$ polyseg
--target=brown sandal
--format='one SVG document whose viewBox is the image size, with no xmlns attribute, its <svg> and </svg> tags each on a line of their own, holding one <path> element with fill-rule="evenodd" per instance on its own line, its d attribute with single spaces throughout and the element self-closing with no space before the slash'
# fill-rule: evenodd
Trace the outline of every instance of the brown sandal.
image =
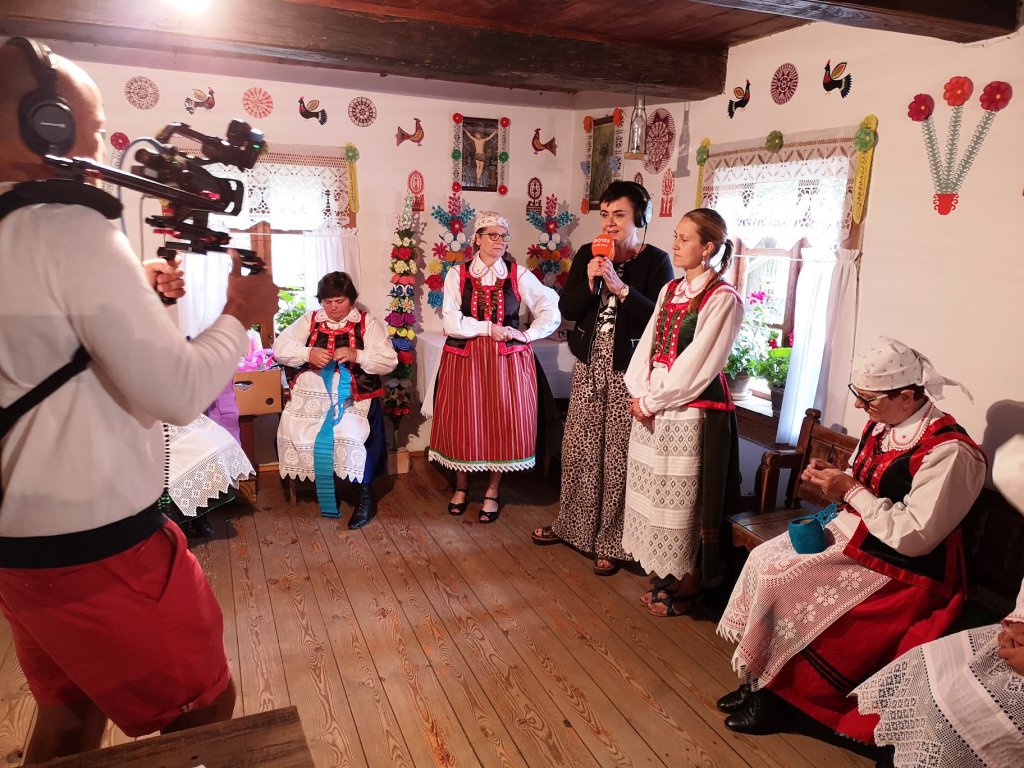
<svg viewBox="0 0 1024 768">
<path fill-rule="evenodd" d="M 547 545 L 561 542 L 560 538 L 549 525 L 545 527 L 534 529 L 531 536 L 534 543 L 540 545 Z"/>
</svg>

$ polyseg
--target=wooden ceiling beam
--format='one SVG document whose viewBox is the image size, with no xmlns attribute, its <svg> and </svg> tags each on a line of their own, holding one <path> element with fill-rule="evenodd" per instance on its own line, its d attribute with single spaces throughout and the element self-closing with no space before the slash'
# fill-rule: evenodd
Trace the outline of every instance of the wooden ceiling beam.
<svg viewBox="0 0 1024 768">
<path fill-rule="evenodd" d="M 1013 33 L 1021 27 L 1021 6 L 1019 0 L 881 0 L 874 2 L 832 2 L 825 0 L 692 0 L 702 4 L 851 26 L 925 36 L 955 42 L 975 42 Z"/>
<path fill-rule="evenodd" d="M 574 92 L 584 90 L 632 93 L 637 83 L 642 83 L 648 96 L 679 100 L 698 100 L 723 92 L 728 50 L 693 46 L 671 48 L 560 38 L 418 20 L 274 0 L 218 0 L 201 17 L 170 13 L 166 4 L 131 0 L 5 0 L 0 5 L 0 34 L 22 34 L 109 46 L 208 54 L 216 53 L 296 64 L 541 91 Z"/>
</svg>

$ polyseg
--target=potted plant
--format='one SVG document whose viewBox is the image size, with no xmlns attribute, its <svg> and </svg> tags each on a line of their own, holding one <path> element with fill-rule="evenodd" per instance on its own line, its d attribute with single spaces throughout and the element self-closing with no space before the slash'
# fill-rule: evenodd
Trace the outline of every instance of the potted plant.
<svg viewBox="0 0 1024 768">
<path fill-rule="evenodd" d="M 756 375 L 761 362 L 766 356 L 768 337 L 766 321 L 765 292 L 760 291 L 749 294 L 748 307 L 724 370 L 728 380 L 730 391 L 734 399 L 741 399 L 747 396 L 750 375 Z"/>
<path fill-rule="evenodd" d="M 758 363 L 755 375 L 765 380 L 769 386 L 773 413 L 778 414 L 781 410 L 786 383 L 788 376 L 792 348 L 775 346 L 769 349 L 767 355 Z M 774 336 L 771 341 L 776 341 Z"/>
</svg>

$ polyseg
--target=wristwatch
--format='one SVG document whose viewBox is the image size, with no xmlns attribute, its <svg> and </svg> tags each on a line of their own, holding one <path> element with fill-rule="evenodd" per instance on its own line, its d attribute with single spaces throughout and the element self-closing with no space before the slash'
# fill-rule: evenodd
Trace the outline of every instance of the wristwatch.
<svg viewBox="0 0 1024 768">
<path fill-rule="evenodd" d="M 618 292 L 617 296 L 619 301 L 624 301 L 627 297 L 630 291 L 629 285 L 624 285 L 622 289 Z"/>
</svg>

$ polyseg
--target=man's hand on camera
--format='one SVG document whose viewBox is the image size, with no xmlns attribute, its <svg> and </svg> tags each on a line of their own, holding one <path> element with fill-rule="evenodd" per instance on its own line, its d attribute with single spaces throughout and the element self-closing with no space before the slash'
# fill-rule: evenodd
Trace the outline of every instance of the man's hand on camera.
<svg viewBox="0 0 1024 768">
<path fill-rule="evenodd" d="M 232 260 L 232 267 L 227 288 L 227 298 L 223 314 L 234 316 L 246 328 L 262 321 L 269 321 L 277 312 L 279 307 L 278 288 L 273 282 L 269 270 L 264 270 L 255 275 L 243 276 L 241 272 L 241 260 L 237 251 L 229 248 L 228 252 Z"/>
<path fill-rule="evenodd" d="M 184 270 L 180 267 L 181 259 L 178 255 L 172 264 L 161 258 L 150 259 L 142 262 L 150 285 L 162 296 L 169 299 L 179 299 L 185 295 Z"/>
</svg>

